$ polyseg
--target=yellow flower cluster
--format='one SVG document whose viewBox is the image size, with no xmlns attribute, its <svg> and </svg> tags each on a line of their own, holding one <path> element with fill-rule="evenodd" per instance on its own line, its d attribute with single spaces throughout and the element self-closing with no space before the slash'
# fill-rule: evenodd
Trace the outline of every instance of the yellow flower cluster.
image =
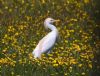
<svg viewBox="0 0 100 76">
<path fill-rule="evenodd" d="M 23 0 L 10 0 L 12 1 L 5 0 L 1 0 L 0 7 L 1 7 L 0 12 L 0 18 L 2 14 L 2 19 L 0 19 L 0 42 L 0 75 L 5 76 L 3 75 L 7 76 L 6 74 L 8 74 L 8 76 L 48 76 L 48 75 L 53 76 L 89 76 L 88 74 L 90 73 L 93 67 L 92 65 L 92 61 L 94 57 L 95 47 L 90 46 L 93 42 L 91 34 L 92 34 L 94 26 L 96 28 L 95 24 L 90 18 L 87 11 L 84 10 L 86 6 L 90 6 L 87 4 L 89 4 L 91 0 L 85 0 L 81 1 L 73 0 L 29 0 L 31 1 Z M 58 41 L 55 45 L 53 49 L 52 48 L 53 52 L 49 54 L 42 54 L 42 58 L 40 59 L 34 59 L 32 53 L 32 52 L 36 46 L 39 40 L 44 37 L 47 33 L 44 29 L 43 22 L 45 18 L 49 17 L 49 16 L 54 18 L 55 19 L 60 19 L 60 22 L 55 24 L 59 31 L 59 35 L 60 37 Z M 96 44 L 96 48 L 99 47 L 99 42 Z"/>
</svg>

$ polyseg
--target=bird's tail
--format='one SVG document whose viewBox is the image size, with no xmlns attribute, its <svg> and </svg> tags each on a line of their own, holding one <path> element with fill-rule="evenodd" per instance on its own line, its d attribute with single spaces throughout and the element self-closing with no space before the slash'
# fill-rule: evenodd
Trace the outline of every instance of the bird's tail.
<svg viewBox="0 0 100 76">
<path fill-rule="evenodd" d="M 34 54 L 34 51 L 32 53 L 34 57 L 35 52 Z"/>
<path fill-rule="evenodd" d="M 41 56 L 41 52 L 34 50 L 32 53 L 35 59 L 36 58 L 40 58 Z"/>
<path fill-rule="evenodd" d="M 32 53 L 34 58 L 36 58 L 35 53 L 35 49 Z"/>
</svg>

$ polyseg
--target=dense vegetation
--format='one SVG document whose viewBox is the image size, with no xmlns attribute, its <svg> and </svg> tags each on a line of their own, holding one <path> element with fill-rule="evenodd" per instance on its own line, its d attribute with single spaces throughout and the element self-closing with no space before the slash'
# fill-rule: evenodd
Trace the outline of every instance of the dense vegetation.
<svg viewBox="0 0 100 76">
<path fill-rule="evenodd" d="M 98 36 L 95 36 L 94 31 L 95 28 L 99 27 L 99 25 L 95 23 L 93 15 L 94 14 L 95 13 L 93 12 L 91 12 L 95 6 L 95 3 L 91 0 L 0 0 L 0 76 L 92 76 L 92 73 L 96 71 L 98 73 L 96 69 L 96 68 L 100 68 L 99 63 L 95 68 L 94 62 L 96 62 L 94 59 L 96 55 L 98 52 L 100 45 L 100 41 Z M 51 17 L 55 19 L 60 19 L 60 22 L 55 24 L 59 31 L 60 38 L 53 49 L 52 53 L 47 55 L 43 54 L 41 59 L 33 59 L 32 52 L 36 46 L 39 40 L 46 35 L 49 31 L 47 33 L 44 28 L 43 23 L 45 18 L 48 18 L 46 17 Z M 95 12 L 96 13 L 98 13 L 98 11 Z M 99 75 L 94 75 L 97 76 Z"/>
</svg>

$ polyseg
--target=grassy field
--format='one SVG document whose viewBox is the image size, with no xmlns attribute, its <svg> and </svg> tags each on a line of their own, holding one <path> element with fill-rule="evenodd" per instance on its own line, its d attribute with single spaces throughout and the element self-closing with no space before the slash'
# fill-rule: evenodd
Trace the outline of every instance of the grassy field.
<svg viewBox="0 0 100 76">
<path fill-rule="evenodd" d="M 94 54 L 99 46 L 100 41 L 99 40 L 95 41 L 93 39 L 93 34 L 94 28 L 100 26 L 96 24 L 93 20 L 91 16 L 92 6 L 94 5 L 92 1 L 93 0 L 0 0 L 0 76 L 92 76 L 93 66 Z M 36 46 L 39 40 L 46 35 L 49 31 L 47 32 L 44 28 L 43 23 L 46 17 L 51 17 L 55 19 L 60 19 L 60 22 L 55 24 L 59 31 L 60 38 L 59 40 L 54 47 L 52 53 L 47 55 L 43 54 L 41 59 L 34 59 L 32 55 L 32 52 Z"/>
</svg>

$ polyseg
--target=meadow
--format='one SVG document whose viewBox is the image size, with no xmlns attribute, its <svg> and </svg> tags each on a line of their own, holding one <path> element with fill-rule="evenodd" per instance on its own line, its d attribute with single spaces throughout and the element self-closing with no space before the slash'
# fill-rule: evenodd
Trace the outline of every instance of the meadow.
<svg viewBox="0 0 100 76">
<path fill-rule="evenodd" d="M 96 24 L 91 16 L 92 6 L 94 6 L 93 0 L 0 0 L 0 76 L 92 76 L 93 68 L 94 55 L 96 51 L 99 46 L 100 41 L 98 40 L 93 41 L 93 34 L 94 28 L 100 26 Z M 59 35 L 60 37 L 58 41 L 55 45 L 53 49 L 52 48 L 53 52 L 47 55 L 45 54 L 42 55 L 42 59 L 34 59 L 32 55 L 32 52 L 36 46 L 39 40 L 45 36 L 50 30 L 46 31 L 43 25 L 44 20 L 48 17 L 51 17 L 55 19 L 59 19 L 61 21 L 57 23 L 55 23 L 55 25 L 59 31 Z"/>
</svg>

